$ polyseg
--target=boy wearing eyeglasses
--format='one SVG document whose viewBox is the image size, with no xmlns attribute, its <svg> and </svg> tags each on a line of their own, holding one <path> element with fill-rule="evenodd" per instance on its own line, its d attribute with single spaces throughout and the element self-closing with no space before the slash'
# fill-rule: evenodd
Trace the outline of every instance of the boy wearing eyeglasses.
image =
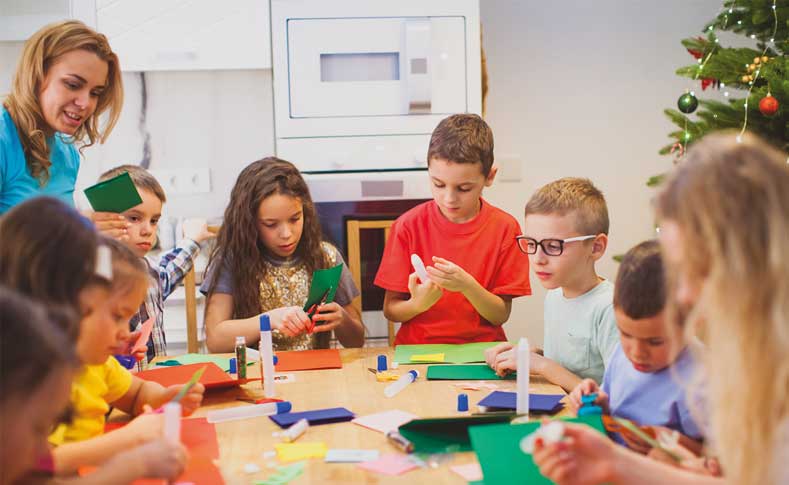
<svg viewBox="0 0 789 485">
<path fill-rule="evenodd" d="M 512 298 L 530 294 L 527 257 L 518 249 L 515 237 L 521 232 L 517 219 L 481 199 L 483 189 L 491 185 L 495 177 L 492 131 L 482 118 L 473 114 L 456 114 L 442 120 L 432 133 L 427 155 L 428 171 L 433 199 L 415 207 L 400 216 L 392 226 L 375 281 L 376 285 L 385 289 L 383 311 L 388 320 L 402 322 L 394 344 L 408 344 L 490 342 L 507 340 L 502 326 L 509 318 Z M 426 264 L 427 282 L 418 278 L 411 263 L 411 254 L 415 254 Z"/>
<path fill-rule="evenodd" d="M 529 256 L 530 265 L 535 275 L 547 290 L 544 307 L 544 350 L 533 349 L 530 361 L 530 371 L 569 391 L 573 389 L 586 377 L 601 383 L 606 363 L 619 342 L 613 307 L 614 284 L 596 274 L 595 264 L 604 254 L 607 248 L 609 224 L 607 207 L 603 194 L 588 179 L 574 178 L 563 178 L 543 186 L 531 197 L 525 208 L 524 235 L 517 237 L 519 248 Z M 512 344 L 503 343 L 486 351 L 486 362 L 500 375 L 504 375 L 517 369 Z"/>
</svg>

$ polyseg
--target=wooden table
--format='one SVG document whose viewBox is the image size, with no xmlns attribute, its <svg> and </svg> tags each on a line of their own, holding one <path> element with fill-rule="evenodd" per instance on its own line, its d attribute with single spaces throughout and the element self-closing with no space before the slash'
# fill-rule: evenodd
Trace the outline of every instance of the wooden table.
<svg viewBox="0 0 789 485">
<path fill-rule="evenodd" d="M 394 349 L 388 348 L 341 349 L 343 368 L 337 369 L 293 372 L 296 381 L 276 385 L 277 397 L 292 402 L 294 412 L 334 407 L 345 407 L 360 416 L 393 409 L 408 411 L 420 417 L 445 417 L 465 414 L 456 412 L 457 394 L 463 391 L 469 395 L 470 412 L 475 412 L 477 403 L 492 390 L 486 389 L 461 391 L 452 381 L 427 381 L 424 377 L 427 365 L 401 365 L 396 372 L 403 373 L 411 369 L 420 370 L 420 378 L 391 399 L 384 396 L 383 389 L 387 384 L 378 382 L 368 368 L 375 367 L 377 354 L 386 354 L 390 362 Z M 282 441 L 271 434 L 279 429 L 269 418 L 265 417 L 216 424 L 221 457 L 219 466 L 228 484 L 248 484 L 267 477 L 274 471 L 268 464 L 281 464 L 274 458 L 263 458 L 263 452 L 275 450 L 273 445 Z M 357 468 L 356 464 L 326 463 L 318 459 L 312 459 L 307 462 L 303 475 L 294 480 L 292 484 L 340 484 L 357 483 L 376 484 L 399 483 L 466 484 L 461 477 L 450 470 L 449 466 L 476 462 L 476 455 L 472 452 L 456 453 L 452 459 L 434 469 L 421 468 L 396 477 L 391 477 Z M 328 448 L 377 449 L 383 454 L 399 452 L 387 442 L 383 434 L 349 422 L 311 426 L 298 442 L 325 442 Z M 248 404 L 236 400 L 237 397 L 263 397 L 261 385 L 258 380 L 230 390 L 209 391 L 202 406 L 193 416 L 202 417 L 210 410 Z M 559 387 L 533 376 L 531 382 L 531 392 L 550 394 L 565 394 Z M 497 384 L 500 390 L 515 391 L 515 381 L 489 381 Z M 256 463 L 263 471 L 248 475 L 243 469 L 246 463 Z M 259 365 L 248 366 L 248 377 L 259 377 Z"/>
</svg>

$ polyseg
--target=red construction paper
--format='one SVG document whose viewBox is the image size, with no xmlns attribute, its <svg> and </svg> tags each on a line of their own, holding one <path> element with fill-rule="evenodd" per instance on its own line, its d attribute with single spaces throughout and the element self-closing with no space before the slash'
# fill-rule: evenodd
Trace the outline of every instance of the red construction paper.
<svg viewBox="0 0 789 485">
<path fill-rule="evenodd" d="M 275 371 L 281 372 L 305 370 L 326 369 L 342 368 L 342 363 L 338 349 L 322 349 L 320 350 L 288 351 L 276 352 L 278 362 L 275 366 Z"/>
<path fill-rule="evenodd" d="M 166 387 L 173 385 L 186 384 L 196 371 L 203 367 L 207 368 L 199 380 L 207 389 L 229 387 L 239 385 L 239 381 L 233 378 L 213 362 L 171 366 L 163 366 L 156 368 L 139 372 L 134 375 L 145 380 L 156 382 Z"/>
<path fill-rule="evenodd" d="M 214 424 L 207 422 L 206 418 L 193 418 L 191 419 L 182 419 L 181 426 L 181 441 L 189 452 L 189 457 L 183 474 L 176 479 L 173 483 L 184 482 L 199 485 L 225 485 L 224 480 L 213 461 L 219 458 L 218 442 Z M 133 485 L 166 485 L 167 481 L 158 479 L 141 479 L 133 481 Z M 107 432 L 121 427 L 128 423 L 107 423 L 105 428 Z M 94 471 L 97 467 L 79 467 L 79 475 L 84 476 Z"/>
</svg>

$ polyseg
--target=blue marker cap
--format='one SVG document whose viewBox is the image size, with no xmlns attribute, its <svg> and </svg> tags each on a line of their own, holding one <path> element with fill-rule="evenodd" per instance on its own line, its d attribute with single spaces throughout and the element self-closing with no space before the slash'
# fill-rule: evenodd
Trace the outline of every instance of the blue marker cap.
<svg viewBox="0 0 789 485">
<path fill-rule="evenodd" d="M 291 402 L 287 401 L 283 401 L 281 402 L 276 402 L 276 404 L 277 414 L 281 414 L 290 412 L 292 408 Z"/>
<path fill-rule="evenodd" d="M 259 328 L 261 332 L 266 331 L 271 331 L 271 327 L 270 320 L 269 316 L 266 314 L 262 314 L 259 318 Z"/>
<path fill-rule="evenodd" d="M 381 372 L 382 371 L 386 371 L 387 369 L 387 359 L 386 355 L 378 355 L 377 360 L 377 371 Z"/>
<path fill-rule="evenodd" d="M 230 358 L 229 363 L 229 373 L 232 374 L 236 374 L 237 372 L 237 361 L 235 357 L 234 358 Z"/>
<path fill-rule="evenodd" d="M 412 374 L 414 382 L 419 376 L 419 372 L 416 370 L 411 370 L 407 373 Z"/>
<path fill-rule="evenodd" d="M 273 364 L 276 365 L 277 365 L 278 361 L 278 358 L 276 354 L 274 354 L 273 357 Z"/>
<path fill-rule="evenodd" d="M 457 409 L 459 412 L 463 412 L 468 411 L 469 407 L 468 406 L 468 395 L 464 393 L 462 393 L 457 396 Z"/>
<path fill-rule="evenodd" d="M 116 360 L 126 369 L 132 369 L 136 363 L 136 359 L 131 355 L 115 355 Z"/>
</svg>

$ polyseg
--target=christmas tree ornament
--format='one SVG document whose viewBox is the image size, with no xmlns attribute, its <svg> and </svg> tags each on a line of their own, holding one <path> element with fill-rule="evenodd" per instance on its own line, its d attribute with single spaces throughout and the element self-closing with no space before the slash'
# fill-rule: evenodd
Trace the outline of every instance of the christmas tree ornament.
<svg viewBox="0 0 789 485">
<path fill-rule="evenodd" d="M 767 56 L 762 56 L 761 59 L 762 62 L 767 62 L 769 59 L 769 57 Z"/>
<path fill-rule="evenodd" d="M 681 96 L 680 96 L 677 102 L 678 109 L 683 113 L 688 114 L 693 113 L 697 109 L 698 105 L 698 99 L 691 93 L 687 92 Z"/>
<path fill-rule="evenodd" d="M 779 108 L 779 104 L 778 100 L 769 93 L 765 97 L 760 100 L 759 105 L 759 109 L 761 113 L 765 116 L 770 117 L 776 114 Z"/>
<path fill-rule="evenodd" d="M 761 57 L 756 57 L 755 56 L 753 64 L 754 63 L 755 64 L 759 64 L 761 61 L 762 60 Z"/>
</svg>

